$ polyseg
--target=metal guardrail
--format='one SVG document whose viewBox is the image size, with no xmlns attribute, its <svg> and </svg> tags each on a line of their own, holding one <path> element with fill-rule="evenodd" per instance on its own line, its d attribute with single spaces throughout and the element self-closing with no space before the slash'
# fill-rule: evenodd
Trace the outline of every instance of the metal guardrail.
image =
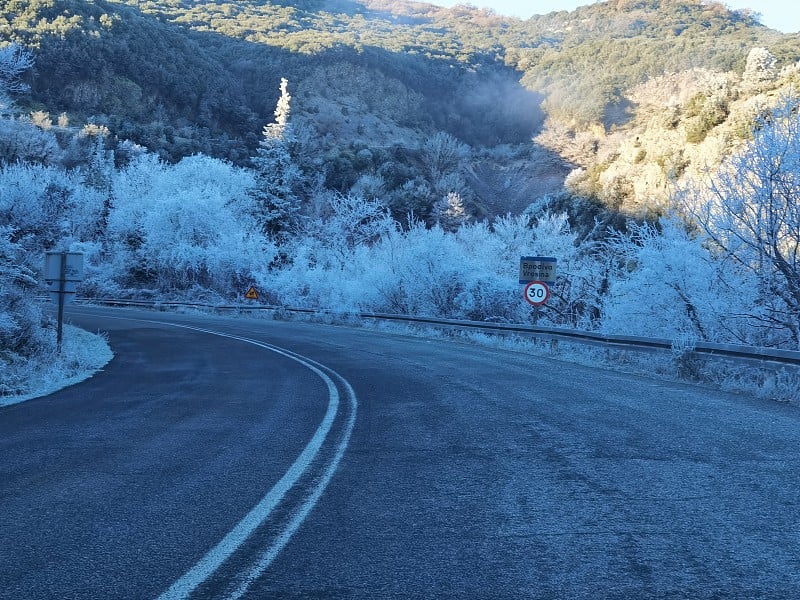
<svg viewBox="0 0 800 600">
<path fill-rule="evenodd" d="M 129 300 L 102 298 L 78 298 L 80 302 L 117 306 L 130 306 L 156 308 L 176 308 L 181 307 L 216 310 L 255 311 L 262 310 L 324 315 L 348 315 L 360 318 L 479 330 L 497 333 L 513 333 L 543 338 L 645 351 L 673 350 L 673 344 L 669 339 L 618 335 L 561 328 L 475 321 L 368 312 L 353 313 L 345 311 L 299 308 L 261 304 L 225 305 L 197 302 Z M 800 351 L 796 351 L 738 345 L 699 342 L 690 350 L 695 353 L 714 357 L 800 366 Z"/>
</svg>

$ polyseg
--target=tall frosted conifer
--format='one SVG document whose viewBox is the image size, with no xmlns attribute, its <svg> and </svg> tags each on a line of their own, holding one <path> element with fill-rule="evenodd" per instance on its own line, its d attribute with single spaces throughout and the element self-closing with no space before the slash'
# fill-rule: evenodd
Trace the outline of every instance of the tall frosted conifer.
<svg viewBox="0 0 800 600">
<path fill-rule="evenodd" d="M 262 133 L 263 137 L 253 161 L 256 172 L 256 187 L 250 192 L 256 202 L 259 221 L 264 232 L 274 237 L 279 237 L 292 228 L 296 221 L 301 203 L 295 189 L 300 185 L 301 173 L 291 158 L 289 147 L 293 137 L 289 121 L 291 97 L 288 92 L 288 81 L 283 77 L 280 87 L 281 94 L 275 110 L 275 121 L 265 126 Z"/>
</svg>

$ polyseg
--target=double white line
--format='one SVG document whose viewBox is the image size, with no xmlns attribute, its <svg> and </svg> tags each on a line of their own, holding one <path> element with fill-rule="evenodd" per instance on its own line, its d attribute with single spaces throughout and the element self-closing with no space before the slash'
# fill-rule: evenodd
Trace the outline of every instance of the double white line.
<svg viewBox="0 0 800 600">
<path fill-rule="evenodd" d="M 320 477 L 316 479 L 303 501 L 292 513 L 269 547 L 264 550 L 239 580 L 239 585 L 227 598 L 234 600 L 243 596 L 249 587 L 269 566 L 295 533 L 319 499 L 336 471 L 349 442 L 356 418 L 357 398 L 351 386 L 342 376 L 322 364 L 294 352 L 253 339 L 197 327 L 154 321 L 155 322 L 236 340 L 268 350 L 297 362 L 310 370 L 324 381 L 328 389 L 329 399 L 326 413 L 311 439 L 291 466 L 281 478 L 237 525 L 166 591 L 159 596 L 158 600 L 174 600 L 187 598 L 200 586 L 212 576 L 217 569 L 241 547 L 257 528 L 264 524 L 284 497 L 308 470 L 322 448 L 340 409 L 341 398 L 337 381 L 343 391 L 350 409 L 340 438 L 337 443 L 333 457 Z"/>
</svg>

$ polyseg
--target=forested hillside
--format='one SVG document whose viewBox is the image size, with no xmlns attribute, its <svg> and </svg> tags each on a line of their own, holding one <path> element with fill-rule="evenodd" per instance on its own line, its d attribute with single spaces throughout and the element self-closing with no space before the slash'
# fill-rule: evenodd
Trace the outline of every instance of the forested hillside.
<svg viewBox="0 0 800 600">
<path fill-rule="evenodd" d="M 403 0 L 192 1 L 170 0 L 0 0 L 0 282 L 4 287 L 0 318 L 0 366 L 14 371 L 52 344 L 39 332 L 41 315 L 21 301 L 37 286 L 37 265 L 46 250 L 72 248 L 88 257 L 82 295 L 232 298 L 254 284 L 268 303 L 521 322 L 670 337 L 681 352 L 701 340 L 800 348 L 800 250 L 798 98 L 800 39 L 763 28 L 751 14 L 696 0 L 611 1 L 521 21 L 463 5 L 450 10 Z M 533 314 L 522 300 L 515 275 L 520 255 L 558 256 L 559 276 L 547 306 Z"/>
<path fill-rule="evenodd" d="M 76 127 L 91 123 L 107 127 L 114 143 L 127 139 L 173 162 L 197 152 L 245 165 L 256 149 L 261 128 L 270 120 L 281 78 L 288 78 L 304 169 L 324 174 L 326 186 L 345 192 L 363 176 L 379 175 L 397 217 L 412 208 L 426 218 L 437 193 L 410 203 L 399 189 L 410 180 L 432 187 L 418 151 L 429 137 L 444 132 L 470 147 L 470 158 L 457 174 L 468 210 L 478 218 L 524 208 L 532 198 L 558 189 L 576 156 L 558 145 L 530 143 L 548 121 L 548 129 L 572 135 L 624 125 L 635 111 L 627 91 L 653 77 L 700 67 L 715 72 L 741 72 L 749 49 L 765 46 L 776 58 L 778 68 L 796 61 L 800 40 L 762 28 L 747 13 L 727 11 L 722 4 L 693 1 L 606 2 L 522 21 L 467 7 L 443 9 L 422 3 L 367 0 L 267 2 L 34 0 L 0 2 L 0 28 L 6 37 L 35 51 L 37 68 L 26 76 L 32 91 L 20 104 Z"/>
</svg>

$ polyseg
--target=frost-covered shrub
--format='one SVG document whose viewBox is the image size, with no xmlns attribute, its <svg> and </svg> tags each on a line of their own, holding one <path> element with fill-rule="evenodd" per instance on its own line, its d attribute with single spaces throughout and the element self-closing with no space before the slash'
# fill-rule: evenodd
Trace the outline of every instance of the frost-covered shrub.
<svg viewBox="0 0 800 600">
<path fill-rule="evenodd" d="M 747 315 L 753 334 L 758 333 L 762 345 L 778 345 L 794 349 L 800 348 L 800 186 L 797 181 L 800 170 L 800 118 L 797 111 L 800 101 L 797 96 L 789 96 L 765 118 L 759 119 L 753 132 L 753 140 L 727 158 L 719 169 L 707 177 L 690 182 L 677 196 L 681 209 L 702 231 L 713 252 L 728 264 L 737 266 L 750 282 L 743 295 L 750 295 L 748 308 L 741 313 Z"/>
<path fill-rule="evenodd" d="M 309 258 L 318 264 L 329 264 L 333 269 L 341 267 L 355 248 L 371 244 L 379 240 L 382 235 L 397 228 L 397 224 L 391 217 L 387 208 L 378 200 L 368 199 L 362 195 L 331 193 L 322 199 L 319 211 L 315 218 L 307 220 L 295 245 L 306 246 L 304 251 L 309 253 Z"/>
<path fill-rule="evenodd" d="M 609 289 L 603 305 L 602 329 L 612 333 L 658 337 L 679 341 L 689 338 L 704 341 L 747 343 L 752 339 L 748 314 L 756 311 L 757 285 L 754 279 L 708 251 L 704 244 L 704 238 L 689 231 L 678 221 L 664 219 L 658 227 L 651 224 L 630 224 L 627 234 L 618 233 L 609 242 L 606 250 L 616 258 L 616 268 L 610 275 Z"/>
<path fill-rule="evenodd" d="M 281 269 L 275 269 L 263 278 L 263 285 L 279 301 L 288 305 L 353 310 L 360 308 L 368 310 L 372 303 L 373 291 L 363 289 L 367 273 L 372 268 L 370 254 L 374 245 L 379 245 L 382 237 L 396 230 L 398 225 L 390 216 L 387 208 L 380 201 L 367 199 L 361 195 L 330 193 L 317 198 L 317 214 L 305 220 L 302 229 L 282 248 L 289 258 Z"/>
<path fill-rule="evenodd" d="M 540 321 L 572 326 L 582 323 L 583 314 L 575 307 L 594 303 L 596 292 L 592 287 L 593 260 L 591 256 L 581 254 L 564 215 L 543 213 L 534 218 L 529 215 L 499 217 L 491 224 L 484 222 L 465 224 L 451 232 L 436 226 L 429 228 L 421 221 L 413 221 L 403 230 L 389 216 L 382 204 L 350 195 L 332 198 L 326 210 L 287 246 L 292 260 L 265 276 L 263 284 L 277 302 L 297 306 L 434 316 L 459 319 L 524 322 L 532 315 L 532 308 L 524 301 L 518 279 L 520 256 L 535 254 L 557 256 L 561 274 L 553 289 L 552 303 L 540 313 Z"/>
<path fill-rule="evenodd" d="M 103 208 L 104 196 L 97 191 L 84 185 L 79 174 L 56 167 L 22 163 L 0 166 L 0 224 L 13 226 L 15 239 L 21 240 L 29 251 L 41 252 L 57 245 L 65 245 L 73 241 L 89 240 L 99 235 Z"/>
<path fill-rule="evenodd" d="M 427 228 L 422 221 L 413 221 L 405 231 L 391 220 L 381 204 L 354 197 L 339 196 L 329 206 L 329 211 L 308 227 L 303 236 L 295 239 L 290 248 L 292 263 L 270 273 L 264 283 L 278 301 L 291 305 L 457 318 L 517 322 L 526 320 L 531 313 L 531 307 L 524 302 L 518 281 L 519 256 L 549 252 L 559 257 L 564 274 L 578 281 L 584 280 L 584 260 L 575 249 L 575 239 L 562 215 L 542 215 L 532 223 L 529 216 L 501 217 L 491 225 L 485 222 L 463 225 L 452 233 L 439 227 Z M 568 285 L 562 282 L 556 286 L 560 296 L 555 297 L 551 321 L 559 323 L 566 312 L 562 309 L 582 287 L 572 282 Z"/>
<path fill-rule="evenodd" d="M 422 223 L 415 223 L 408 231 L 395 233 L 382 239 L 380 245 L 374 248 L 374 262 L 381 265 L 378 272 L 372 274 L 375 286 L 379 294 L 380 309 L 411 314 L 450 317 L 458 317 L 455 305 L 455 297 L 462 292 L 470 266 L 462 254 L 454 236 L 437 227 L 427 230 Z"/>
<path fill-rule="evenodd" d="M 253 185 L 252 174 L 222 161 L 204 156 L 190 157 L 171 167 L 152 155 L 145 155 L 135 159 L 112 179 L 113 201 L 108 220 L 109 274 L 121 288 L 139 288 L 170 293 L 179 293 L 197 287 L 211 289 L 223 295 L 237 294 L 240 288 L 252 281 L 254 274 L 266 268 L 274 258 L 275 250 L 260 233 L 247 192 Z"/>
<path fill-rule="evenodd" d="M 48 328 L 37 303 L 30 302 L 37 284 L 34 271 L 23 262 L 21 247 L 11 241 L 12 231 L 11 227 L 0 227 L 0 396 L 20 392 L 31 365 L 54 353 L 56 340 L 52 328 Z"/>
<path fill-rule="evenodd" d="M 20 161 L 30 162 L 40 164 L 53 164 L 61 160 L 63 153 L 53 132 L 45 130 L 25 120 L 6 120 L 0 119 L 0 163 L 10 164 Z"/>
<path fill-rule="evenodd" d="M 356 196 L 361 196 L 368 199 L 378 198 L 384 194 L 386 189 L 386 182 L 383 176 L 369 173 L 360 176 L 350 190 L 350 193 Z"/>
<path fill-rule="evenodd" d="M 502 322 L 518 322 L 524 320 L 525 314 L 529 309 L 521 300 L 519 285 L 515 281 L 482 274 L 468 279 L 461 293 L 456 296 L 454 303 L 460 317 L 470 320 Z"/>
</svg>

